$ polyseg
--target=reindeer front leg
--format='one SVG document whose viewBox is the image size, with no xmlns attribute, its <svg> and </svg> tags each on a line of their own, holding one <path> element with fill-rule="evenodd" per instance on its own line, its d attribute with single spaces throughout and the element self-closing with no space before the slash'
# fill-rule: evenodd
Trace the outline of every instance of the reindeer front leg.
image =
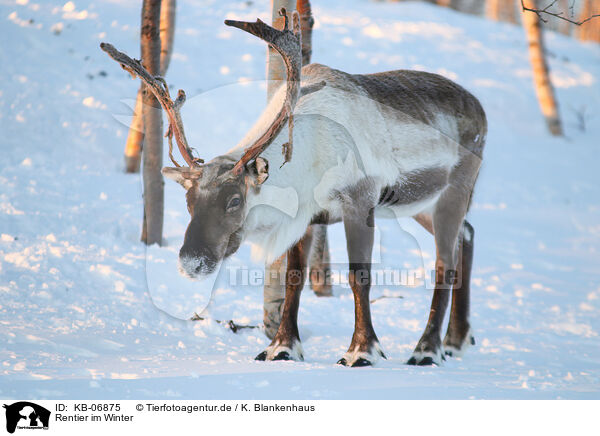
<svg viewBox="0 0 600 436">
<path fill-rule="evenodd" d="M 338 364 L 353 367 L 369 366 L 375 364 L 381 357 L 385 358 L 371 322 L 369 294 L 371 283 L 371 260 L 374 237 L 374 223 L 373 208 L 365 212 L 353 210 L 344 211 L 344 223 L 349 260 L 349 282 L 353 292 L 355 305 L 355 328 L 350 347 L 345 355 L 339 360 Z"/>
<path fill-rule="evenodd" d="M 311 235 L 308 231 L 299 242 L 288 250 L 284 306 L 281 321 L 276 334 L 268 348 L 258 355 L 255 360 L 265 361 L 266 360 L 290 360 L 303 361 L 303 353 L 298 331 L 297 320 L 300 297 L 301 292 L 305 282 L 307 273 L 307 261 L 311 240 Z"/>
</svg>

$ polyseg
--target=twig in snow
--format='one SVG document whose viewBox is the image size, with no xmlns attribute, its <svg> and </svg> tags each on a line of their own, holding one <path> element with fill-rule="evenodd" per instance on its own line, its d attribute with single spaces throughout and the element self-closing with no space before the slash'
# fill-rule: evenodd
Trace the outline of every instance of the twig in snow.
<svg viewBox="0 0 600 436">
<path fill-rule="evenodd" d="M 237 333 L 238 330 L 247 329 L 256 329 L 261 328 L 261 326 L 255 325 L 243 325 L 237 324 L 232 320 L 225 321 L 223 320 L 215 320 L 216 322 L 229 328 L 233 333 Z M 189 319 L 192 321 L 201 321 L 207 319 L 200 316 L 195 312 L 194 315 Z"/>
</svg>

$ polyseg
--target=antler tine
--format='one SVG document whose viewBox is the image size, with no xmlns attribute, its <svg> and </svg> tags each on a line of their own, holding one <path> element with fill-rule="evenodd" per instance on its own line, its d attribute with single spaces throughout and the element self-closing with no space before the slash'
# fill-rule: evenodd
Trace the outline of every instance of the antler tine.
<svg viewBox="0 0 600 436">
<path fill-rule="evenodd" d="M 247 22 L 231 20 L 225 20 L 226 25 L 238 28 L 254 35 L 265 41 L 281 55 L 286 66 L 286 96 L 283 104 L 275 119 L 265 133 L 246 149 L 243 155 L 233 168 L 234 175 L 239 175 L 246 164 L 259 155 L 269 146 L 282 129 L 286 121 L 289 121 L 289 142 L 283 145 L 284 163 L 288 162 L 291 158 L 293 125 L 293 110 L 300 94 L 300 78 L 302 62 L 301 37 L 298 12 L 294 11 L 292 15 L 292 21 L 293 31 L 290 30 L 285 8 L 281 8 L 280 15 L 285 16 L 285 25 L 283 30 L 278 30 L 266 24 L 258 18 L 255 22 Z"/>
<path fill-rule="evenodd" d="M 136 76 L 141 79 L 155 96 L 165 111 L 169 120 L 169 126 L 165 136 L 169 138 L 169 156 L 174 164 L 179 167 L 172 155 L 172 137 L 174 136 L 181 154 L 185 161 L 191 168 L 196 167 L 205 161 L 199 158 L 194 158 L 185 136 L 180 110 L 186 99 L 185 91 L 179 90 L 176 100 L 172 102 L 166 82 L 160 77 L 153 77 L 142 65 L 140 61 L 132 59 L 124 53 L 119 51 L 109 43 L 101 43 L 100 48 L 108 54 L 111 58 L 120 63 L 122 67 L 135 77 Z"/>
</svg>

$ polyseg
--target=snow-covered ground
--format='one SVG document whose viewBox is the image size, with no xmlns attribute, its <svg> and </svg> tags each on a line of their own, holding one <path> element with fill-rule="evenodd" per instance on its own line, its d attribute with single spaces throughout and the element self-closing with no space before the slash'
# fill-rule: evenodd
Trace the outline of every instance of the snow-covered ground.
<svg viewBox="0 0 600 436">
<path fill-rule="evenodd" d="M 258 329 L 235 334 L 213 319 L 258 325 L 262 320 L 262 286 L 227 285 L 228 273 L 223 273 L 206 312 L 213 320 L 194 322 L 184 320 L 207 305 L 211 296 L 178 276 L 175 261 L 188 218 L 180 186 L 166 183 L 166 248 L 145 248 L 139 241 L 142 207 L 140 176 L 122 174 L 122 151 L 137 84 L 97 47 L 105 40 L 134 56 L 138 55 L 139 0 L 89 0 L 62 1 L 0 0 L 0 398 L 252 398 L 256 399 L 443 398 L 600 398 L 600 174 L 598 169 L 600 146 L 600 47 L 553 34 L 547 36 L 550 64 L 566 132 L 562 139 L 548 136 L 535 98 L 523 29 L 420 3 L 314 0 L 313 60 L 356 74 L 408 67 L 440 73 L 462 84 L 480 98 L 489 118 L 489 134 L 482 169 L 469 218 L 476 230 L 472 299 L 472 322 L 477 343 L 462 359 L 451 359 L 441 367 L 416 368 L 405 365 L 425 325 L 432 292 L 422 287 L 375 286 L 371 296 L 402 296 L 376 301 L 372 307 L 375 328 L 388 359 L 374 368 L 348 369 L 334 364 L 349 345 L 353 327 L 353 301 L 348 287 L 336 285 L 334 298 L 316 298 L 307 286 L 302 297 L 299 320 L 306 362 L 254 362 L 253 357 L 269 343 Z M 264 102 L 264 43 L 223 25 L 224 18 L 268 19 L 268 1 L 179 0 L 174 57 L 167 78 L 173 89 L 184 88 L 189 96 L 183 114 L 189 141 L 203 158 L 212 157 L 233 147 L 258 115 Z M 410 270 L 432 265 L 434 242 L 412 221 L 382 221 L 377 224 L 382 240 L 380 259 Z M 345 262 L 343 231 L 339 225 L 330 229 L 331 254 L 338 265 Z M 246 245 L 227 265 L 260 270 Z M 583 113 L 585 130 L 580 129 L 578 118 Z"/>
</svg>

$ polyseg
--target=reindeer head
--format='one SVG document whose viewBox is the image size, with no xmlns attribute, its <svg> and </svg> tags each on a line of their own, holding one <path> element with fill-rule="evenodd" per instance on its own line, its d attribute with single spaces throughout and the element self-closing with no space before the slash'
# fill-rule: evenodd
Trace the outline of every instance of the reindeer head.
<svg viewBox="0 0 600 436">
<path fill-rule="evenodd" d="M 224 156 L 215 159 L 200 167 L 194 168 L 163 168 L 162 172 L 164 176 L 177 182 L 186 190 L 187 207 L 191 218 L 185 234 L 184 241 L 179 253 L 179 271 L 186 277 L 193 278 L 204 276 L 213 273 L 223 259 L 236 252 L 241 244 L 245 219 L 247 215 L 247 198 L 249 192 L 257 192 L 262 184 L 268 177 L 268 162 L 259 156 L 243 167 L 239 175 L 233 173 L 235 162 Z"/>
<path fill-rule="evenodd" d="M 289 124 L 289 141 L 283 145 L 286 162 L 291 158 L 293 120 L 292 113 L 300 93 L 300 72 L 302 61 L 299 19 L 297 12 L 293 14 L 293 31 L 289 30 L 286 12 L 284 8 L 279 13 L 286 18 L 284 31 L 275 29 L 258 20 L 254 23 L 226 20 L 225 24 L 242 29 L 264 40 L 281 54 L 286 65 L 287 81 L 285 100 L 275 118 L 263 134 L 245 150 L 238 162 L 227 156 L 221 156 L 203 165 L 193 158 L 184 136 L 177 101 L 172 105 L 176 110 L 168 134 L 174 134 L 180 149 L 189 167 L 181 167 L 172 159 L 176 167 L 167 167 L 162 170 L 164 176 L 177 182 L 186 189 L 187 206 L 191 217 L 179 255 L 179 268 L 181 273 L 190 278 L 202 277 L 215 271 L 221 261 L 237 251 L 242 241 L 245 220 L 248 212 L 248 194 L 259 192 L 261 183 L 268 179 L 269 169 L 267 160 L 259 156 L 273 141 L 281 131 L 287 120 Z M 179 135 L 183 140 L 183 147 L 180 143 Z"/>
</svg>

